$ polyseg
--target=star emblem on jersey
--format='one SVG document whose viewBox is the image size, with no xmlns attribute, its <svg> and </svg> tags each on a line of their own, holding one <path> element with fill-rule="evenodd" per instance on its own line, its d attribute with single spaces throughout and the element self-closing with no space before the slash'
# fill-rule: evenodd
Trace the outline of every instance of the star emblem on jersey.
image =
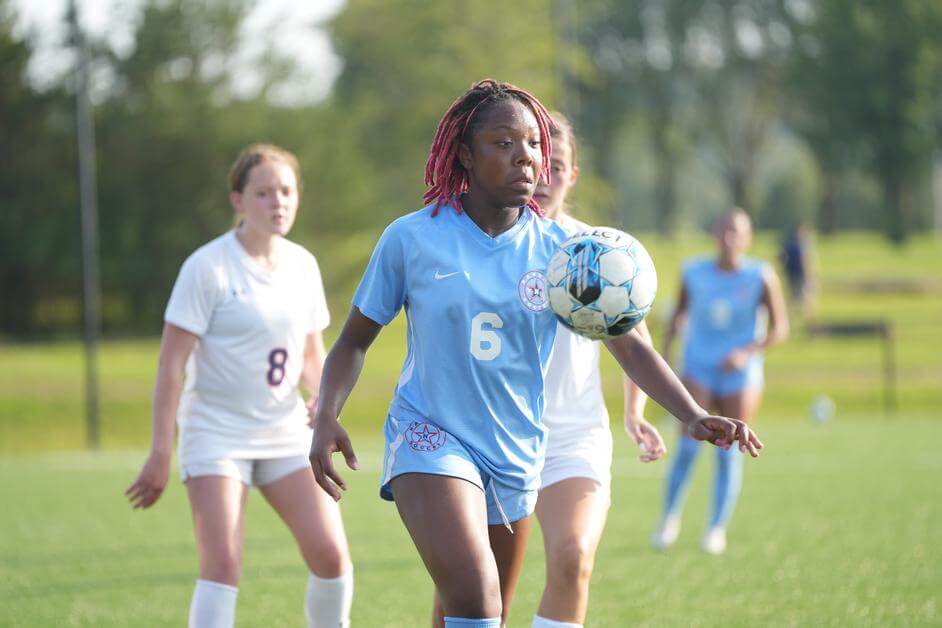
<svg viewBox="0 0 942 628">
<path fill-rule="evenodd" d="M 445 443 L 447 434 L 441 430 L 438 426 L 427 422 L 419 422 L 413 421 L 409 426 L 405 433 L 406 439 L 412 449 L 421 452 L 432 452 L 442 447 Z"/>
<path fill-rule="evenodd" d="M 549 304 L 546 280 L 544 273 L 538 270 L 531 270 L 524 274 L 518 283 L 518 295 L 524 307 L 533 312 L 540 312 L 546 310 Z"/>
</svg>

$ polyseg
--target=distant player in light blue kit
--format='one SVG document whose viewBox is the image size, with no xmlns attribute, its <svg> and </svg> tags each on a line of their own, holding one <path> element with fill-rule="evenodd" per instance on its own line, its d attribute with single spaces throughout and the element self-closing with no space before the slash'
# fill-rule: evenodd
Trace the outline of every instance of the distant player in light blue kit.
<svg viewBox="0 0 942 628">
<path fill-rule="evenodd" d="M 509 606 L 522 561 L 544 456 L 543 377 L 553 345 L 557 322 L 549 308 L 543 269 L 566 233 L 543 214 L 532 198 L 539 177 L 549 178 L 550 118 L 542 105 L 527 92 L 507 84 L 484 79 L 455 101 L 440 122 L 426 167 L 426 207 L 392 222 L 380 239 L 358 288 L 345 327 L 326 360 L 310 458 L 316 479 L 337 500 L 345 486 L 330 456 L 340 450 L 351 468 L 358 467 L 350 440 L 337 418 L 356 381 L 367 350 L 381 329 L 406 308 L 408 352 L 385 424 L 386 445 L 380 495 L 393 500 L 435 584 L 437 605 L 443 616 L 432 619 L 449 627 L 500 626 Z M 645 391 L 688 425 L 693 436 L 727 446 L 737 441 L 755 456 L 761 443 L 743 422 L 711 416 L 698 407 L 660 356 L 634 333 L 609 343 L 612 353 Z"/>
<path fill-rule="evenodd" d="M 683 358 L 683 382 L 701 406 L 749 423 L 754 419 L 760 405 L 763 383 L 763 349 L 783 341 L 788 335 L 788 320 L 779 279 L 770 265 L 745 256 L 752 243 L 752 225 L 749 216 L 739 208 L 722 214 L 713 227 L 719 253 L 715 259 L 697 259 L 685 265 L 678 303 L 667 332 L 663 354 L 669 357 L 673 341 L 684 321 L 688 321 Z M 720 554 L 726 550 L 726 525 L 732 514 L 741 487 L 742 459 L 736 448 L 718 449 L 712 509 L 702 547 L 707 553 Z M 667 480 L 665 512 L 652 540 L 656 548 L 665 549 L 674 543 L 680 531 L 680 519 L 693 463 L 699 451 L 699 443 L 683 433 Z"/>
</svg>

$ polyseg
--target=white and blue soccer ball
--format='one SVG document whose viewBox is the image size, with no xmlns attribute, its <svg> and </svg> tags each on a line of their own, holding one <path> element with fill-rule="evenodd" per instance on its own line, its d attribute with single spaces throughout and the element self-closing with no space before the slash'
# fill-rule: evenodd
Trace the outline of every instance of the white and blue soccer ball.
<svg viewBox="0 0 942 628">
<path fill-rule="evenodd" d="M 613 228 L 598 227 L 582 231 L 568 238 L 551 258 L 546 273 L 550 306 L 560 321 L 578 334 L 593 339 L 613 338 L 627 333 L 644 319 L 653 306 L 657 288 L 656 271 L 650 255 L 635 237 Z"/>
</svg>

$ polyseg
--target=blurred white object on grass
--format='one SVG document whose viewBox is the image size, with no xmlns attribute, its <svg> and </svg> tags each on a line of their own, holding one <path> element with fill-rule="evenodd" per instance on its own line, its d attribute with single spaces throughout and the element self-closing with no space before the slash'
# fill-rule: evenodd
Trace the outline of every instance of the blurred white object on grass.
<svg viewBox="0 0 942 628">
<path fill-rule="evenodd" d="M 834 417 L 836 410 L 836 405 L 833 399 L 829 396 L 825 394 L 819 394 L 812 399 L 809 408 L 809 415 L 812 421 L 822 424 L 828 422 Z"/>
</svg>

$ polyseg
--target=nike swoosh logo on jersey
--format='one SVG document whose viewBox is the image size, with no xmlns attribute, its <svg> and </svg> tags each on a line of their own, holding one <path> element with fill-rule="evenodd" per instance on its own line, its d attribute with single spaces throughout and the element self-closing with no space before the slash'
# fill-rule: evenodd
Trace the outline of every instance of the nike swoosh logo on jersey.
<svg viewBox="0 0 942 628">
<path fill-rule="evenodd" d="M 445 279 L 446 278 L 460 274 L 461 271 L 457 271 L 445 274 L 440 274 L 438 270 L 436 270 L 434 277 L 437 280 Z"/>
</svg>

